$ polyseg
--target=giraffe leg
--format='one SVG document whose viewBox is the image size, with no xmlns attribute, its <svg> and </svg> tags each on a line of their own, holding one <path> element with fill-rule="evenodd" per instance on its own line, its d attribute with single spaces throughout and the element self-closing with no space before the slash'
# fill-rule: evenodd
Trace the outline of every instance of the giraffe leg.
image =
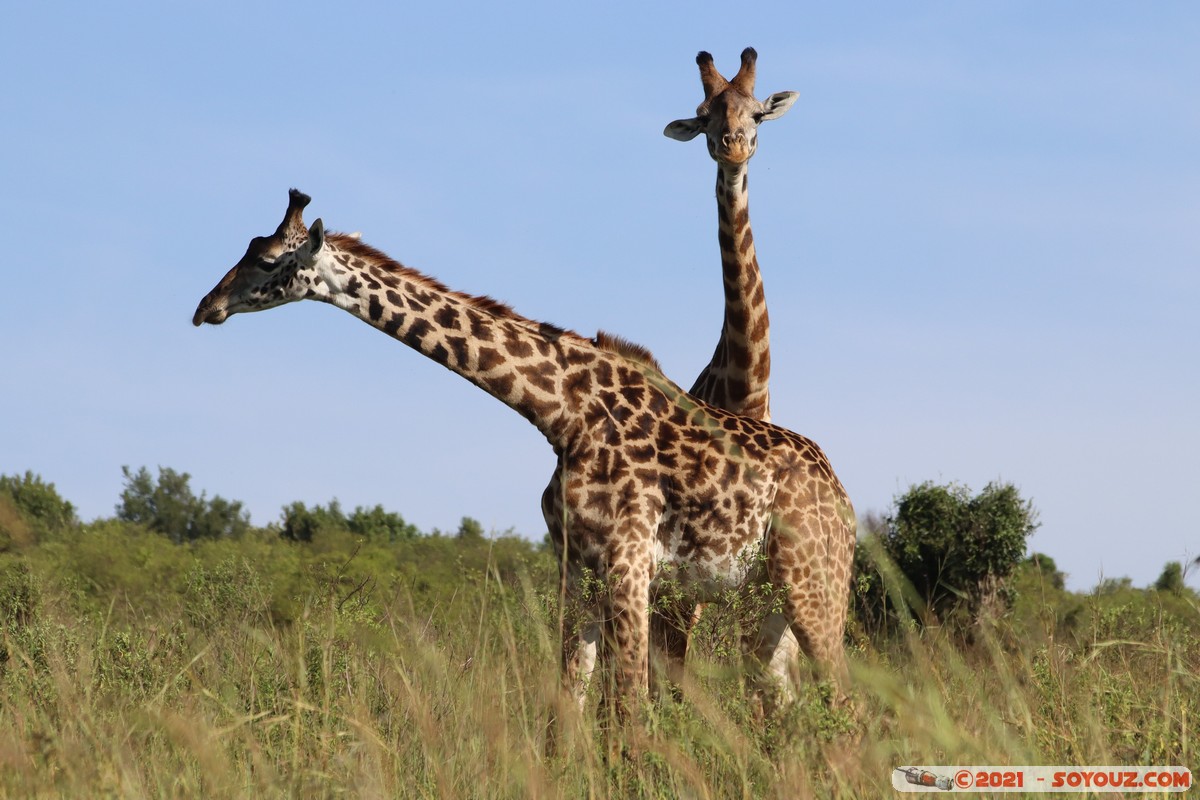
<svg viewBox="0 0 1200 800">
<path fill-rule="evenodd" d="M 791 657 L 788 663 L 795 663 L 797 652 L 804 652 L 819 675 L 834 680 L 834 704 L 844 703 L 848 678 L 843 643 L 847 603 L 846 592 L 836 590 L 834 586 L 846 583 L 836 581 L 833 574 L 839 565 L 832 563 L 831 554 L 822 547 L 828 540 L 827 523 L 816 517 L 798 517 L 774 519 L 767 551 L 767 571 L 772 584 L 784 595 L 783 619 L 788 636 L 779 635 L 780 647 L 790 641 Z M 770 655 L 773 664 L 783 658 Z M 791 670 L 784 666 L 785 674 Z"/>
<path fill-rule="evenodd" d="M 777 704 L 789 704 L 797 698 L 792 677 L 800 649 L 799 645 L 792 631 L 788 617 L 783 614 L 771 613 L 766 616 L 757 630 L 746 635 L 743 640 L 743 650 L 747 657 L 752 657 L 757 662 L 749 665 L 756 678 L 756 693 L 764 711 L 768 711 Z"/>
<path fill-rule="evenodd" d="M 595 613 L 580 613 L 581 609 L 577 606 L 563 616 L 562 642 L 560 670 L 560 685 L 564 698 L 569 696 L 577 711 L 582 713 L 585 709 L 590 687 L 596 671 L 601 633 L 600 621 Z M 554 757 L 558 752 L 559 738 L 562 734 L 562 720 L 557 711 L 552 708 L 547 721 L 545 751 L 546 757 Z"/>
<path fill-rule="evenodd" d="M 807 613 L 794 623 L 792 629 L 799 639 L 802 635 L 806 637 L 804 650 L 812 660 L 822 678 L 832 680 L 834 691 L 832 701 L 835 706 L 844 705 L 848 700 L 849 674 L 844 645 L 844 618 L 837 625 L 831 624 L 827 610 L 823 614 L 810 606 Z"/>
<path fill-rule="evenodd" d="M 821 581 L 819 576 L 816 581 L 810 582 L 809 591 L 803 591 L 796 587 L 791 588 L 788 606 L 792 618 L 790 629 L 801 650 L 808 656 L 820 677 L 832 680 L 834 685 L 833 705 L 843 705 L 847 700 L 846 693 L 849 677 L 843 641 L 845 612 L 838 613 L 838 609 L 845 605 L 845 598 L 819 582 L 815 588 L 810 584 Z"/>
<path fill-rule="evenodd" d="M 652 650 L 650 681 L 651 692 L 658 693 L 666 683 L 676 700 L 680 700 L 690 630 L 694 626 L 700 607 L 693 608 L 691 604 L 675 603 L 659 603 L 650 617 L 650 639 Z"/>
<path fill-rule="evenodd" d="M 616 696 L 614 708 L 619 722 L 627 719 L 634 704 L 645 696 L 648 689 L 649 617 L 649 565 L 640 565 L 636 559 L 633 564 L 626 566 L 613 566 L 609 578 L 609 610 L 605 622 L 606 644 L 612 656 Z"/>
<path fill-rule="evenodd" d="M 568 561 L 568 544 L 564 535 L 566 519 L 562 503 L 562 486 L 560 473 L 556 472 L 543 494 L 541 504 L 551 540 L 554 544 L 561 571 L 560 578 L 561 597 L 564 604 L 560 674 L 563 690 L 572 697 L 577 707 L 582 711 L 586 702 L 587 693 L 596 669 L 601 630 L 597 612 L 592 603 L 581 600 L 583 593 L 578 590 L 578 575 Z"/>
<path fill-rule="evenodd" d="M 561 577 L 562 617 L 560 675 L 563 689 L 574 701 L 578 709 L 582 711 L 585 705 L 589 688 L 596 671 L 601 637 L 600 610 L 590 591 L 580 587 L 581 575 L 568 567 L 564 567 L 564 573 Z"/>
<path fill-rule="evenodd" d="M 601 634 L 600 622 L 593 618 L 581 619 L 569 624 L 563 634 L 561 671 L 563 688 L 573 699 L 581 711 L 585 706 L 588 690 L 595 672 Z"/>
</svg>

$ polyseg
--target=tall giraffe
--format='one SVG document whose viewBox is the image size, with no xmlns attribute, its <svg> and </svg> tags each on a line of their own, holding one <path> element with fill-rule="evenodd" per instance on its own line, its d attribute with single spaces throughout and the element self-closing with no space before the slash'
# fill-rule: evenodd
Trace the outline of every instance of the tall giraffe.
<svg viewBox="0 0 1200 800">
<path fill-rule="evenodd" d="M 845 675 L 843 636 L 855 535 L 855 516 L 849 500 L 823 452 L 810 440 L 771 424 L 718 409 L 693 398 L 663 376 L 647 352 L 601 333 L 592 339 L 523 317 L 493 299 L 454 292 L 434 279 L 403 266 L 353 236 L 326 232 L 320 219 L 307 228 L 301 215 L 310 198 L 292 189 L 285 217 L 272 236 L 252 238 L 244 256 L 199 303 L 192 324 L 221 324 L 232 314 L 258 311 L 306 298 L 334 304 L 455 372 L 524 416 L 546 437 L 558 457 L 569 535 L 553 540 L 563 562 L 563 591 L 574 594 L 581 575 L 591 573 L 607 586 L 584 626 L 564 633 L 562 663 L 565 686 L 575 687 L 581 641 L 600 638 L 612 650 L 619 711 L 648 688 L 649 605 L 661 566 L 698 601 L 729 588 L 765 578 L 782 591 L 782 611 L 763 620 L 764 633 L 775 637 L 790 628 L 811 658 L 839 679 Z"/>
<path fill-rule="evenodd" d="M 725 304 L 723 324 L 714 354 L 691 387 L 690 393 L 711 405 L 770 422 L 769 383 L 771 365 L 768 310 L 750 222 L 748 198 L 748 165 L 757 148 L 757 127 L 761 122 L 782 117 L 799 97 L 795 91 L 777 92 L 761 102 L 754 97 L 757 52 L 751 46 L 742 51 L 740 69 L 731 80 L 726 80 L 715 67 L 711 54 L 701 50 L 696 59 L 705 96 L 694 117 L 672 121 L 664 130 L 666 137 L 687 142 L 703 132 L 710 157 L 717 163 L 718 242 L 720 247 Z M 659 612 L 652 617 L 652 640 L 665 659 L 667 676 L 673 685 L 680 686 L 688 644 L 688 632 L 701 610 L 660 605 Z M 785 663 L 795 655 L 796 642 L 787 634 L 775 657 Z"/>
<path fill-rule="evenodd" d="M 768 384 L 770 373 L 769 323 L 766 302 L 750 224 L 748 201 L 748 162 L 757 149 L 757 127 L 762 121 L 778 118 L 788 111 L 798 96 L 795 92 L 779 92 L 760 102 L 754 96 L 757 52 L 748 47 L 741 54 L 741 67 L 732 80 L 726 80 L 715 68 L 711 54 L 701 51 L 696 58 L 705 95 L 695 118 L 676 120 L 665 128 L 664 135 L 685 142 L 704 132 L 711 158 L 717 163 L 718 240 L 720 245 L 725 303 L 723 325 L 713 356 L 694 383 L 689 393 L 710 404 L 749 417 L 770 421 Z M 688 644 L 688 632 L 700 610 L 659 601 L 651 622 L 654 647 L 664 658 L 668 680 L 679 687 Z M 543 514 L 552 536 L 561 536 L 564 509 L 561 484 L 557 474 L 552 477 L 542 497 Z M 776 650 L 776 659 L 785 662 L 795 655 L 796 642 L 786 635 L 783 645 Z M 594 664 L 595 642 L 588 642 L 586 663 Z"/>
</svg>

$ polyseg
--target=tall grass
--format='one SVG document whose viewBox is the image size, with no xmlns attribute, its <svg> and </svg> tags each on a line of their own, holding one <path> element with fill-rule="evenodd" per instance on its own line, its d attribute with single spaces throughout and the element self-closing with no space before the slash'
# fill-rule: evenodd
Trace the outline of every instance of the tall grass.
<svg viewBox="0 0 1200 800">
<path fill-rule="evenodd" d="M 295 622 L 273 623 L 270 591 L 245 561 L 187 574 L 186 605 L 126 607 L 116 592 L 101 610 L 82 611 L 68 593 L 25 573 L 38 602 L 20 614 L 4 615 L 0 663 L 0 795 L 8 797 L 833 797 L 891 797 L 891 770 L 908 764 L 1192 764 L 1200 716 L 1200 646 L 1195 629 L 1149 605 L 1085 608 L 1085 634 L 1063 639 L 1055 623 L 1055 608 L 1032 605 L 1031 626 L 1003 621 L 979 632 L 970 646 L 944 631 L 911 627 L 876 643 L 859 634 L 852 649 L 854 709 L 830 710 L 821 686 L 810 684 L 796 705 L 762 719 L 754 712 L 737 661 L 708 643 L 693 652 L 682 701 L 665 697 L 643 709 L 636 724 L 606 734 L 593 709 L 578 714 L 558 693 L 557 610 L 550 588 L 486 576 L 467 601 L 420 611 L 402 587 L 385 597 L 340 586 L 308 595 Z"/>
</svg>

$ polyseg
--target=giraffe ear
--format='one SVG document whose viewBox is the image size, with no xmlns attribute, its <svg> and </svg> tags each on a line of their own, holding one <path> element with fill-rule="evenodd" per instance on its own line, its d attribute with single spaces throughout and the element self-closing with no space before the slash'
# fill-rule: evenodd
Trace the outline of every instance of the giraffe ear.
<svg viewBox="0 0 1200 800">
<path fill-rule="evenodd" d="M 775 119 L 784 115 L 792 106 L 798 97 L 798 92 L 786 91 L 773 94 L 766 98 L 763 103 L 764 111 L 759 121 Z"/>
<path fill-rule="evenodd" d="M 704 131 L 699 117 L 694 118 L 676 120 L 667 125 L 663 132 L 665 136 L 680 141 L 689 141 Z"/>
<path fill-rule="evenodd" d="M 312 224 L 309 230 L 308 237 L 309 252 L 311 256 L 315 256 L 323 247 L 325 243 L 325 234 L 322 220 L 318 218 Z"/>
</svg>

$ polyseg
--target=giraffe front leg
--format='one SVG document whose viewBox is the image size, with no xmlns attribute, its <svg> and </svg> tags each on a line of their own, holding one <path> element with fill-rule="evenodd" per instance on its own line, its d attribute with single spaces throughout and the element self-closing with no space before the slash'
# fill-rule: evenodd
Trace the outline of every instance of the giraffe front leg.
<svg viewBox="0 0 1200 800">
<path fill-rule="evenodd" d="M 586 703 L 587 694 L 596 668 L 601 632 L 599 620 L 592 614 L 585 616 L 581 615 L 572 621 L 568 621 L 563 633 L 561 675 L 563 688 L 573 699 L 578 709 L 582 711 Z"/>
<path fill-rule="evenodd" d="M 560 587 L 562 602 L 560 625 L 561 642 L 560 679 L 561 700 L 555 703 L 550 711 L 546 729 L 545 756 L 554 758 L 559 752 L 561 738 L 566 734 L 564 723 L 575 717 L 569 710 L 572 704 L 577 712 L 582 713 L 585 709 L 591 684 L 596 671 L 602 630 L 598 606 L 595 600 L 586 598 L 580 587 L 580 576 L 564 569 Z"/>
<path fill-rule="evenodd" d="M 566 694 L 572 698 L 577 708 L 582 711 L 586 703 L 587 695 L 596 668 L 601 635 L 600 610 L 598 600 L 595 593 L 593 572 L 580 567 L 570 568 L 565 565 L 560 580 L 562 602 L 560 679 L 562 688 Z"/>
<path fill-rule="evenodd" d="M 649 687 L 649 628 L 650 570 L 648 565 L 612 568 L 609 579 L 608 613 L 605 620 L 606 644 L 611 654 L 615 686 L 615 711 L 619 721 L 627 720 L 631 711 L 647 694 Z"/>
<path fill-rule="evenodd" d="M 560 466 L 544 491 L 541 502 L 543 514 L 560 566 L 560 596 L 562 600 L 560 681 L 563 691 L 572 698 L 577 708 L 582 711 L 586 703 L 587 695 L 596 668 L 601 632 L 597 602 L 594 595 L 593 572 L 578 561 L 578 552 L 572 552 L 565 534 L 568 520 L 563 503 L 564 472 Z"/>
</svg>

